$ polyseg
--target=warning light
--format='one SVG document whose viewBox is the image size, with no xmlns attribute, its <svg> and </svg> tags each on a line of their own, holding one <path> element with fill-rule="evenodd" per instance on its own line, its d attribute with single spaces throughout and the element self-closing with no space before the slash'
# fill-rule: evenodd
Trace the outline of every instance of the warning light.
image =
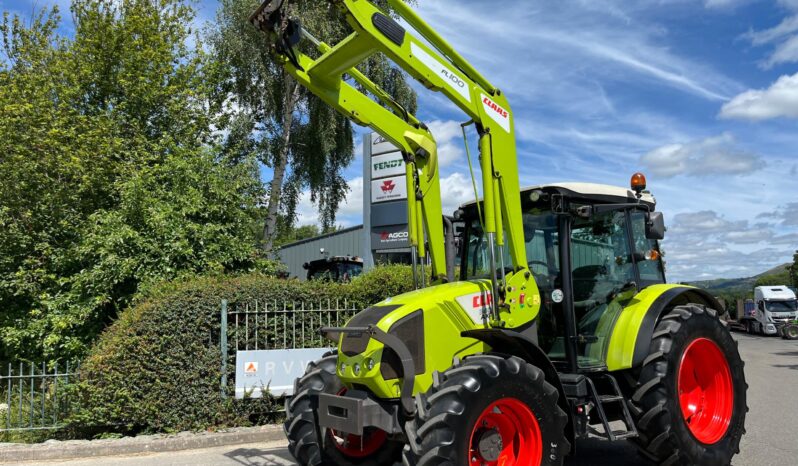
<svg viewBox="0 0 798 466">
<path fill-rule="evenodd" d="M 647 181 L 645 175 L 639 172 L 633 175 L 631 179 L 631 187 L 634 192 L 640 197 L 641 193 L 646 189 L 647 185 Z"/>
</svg>

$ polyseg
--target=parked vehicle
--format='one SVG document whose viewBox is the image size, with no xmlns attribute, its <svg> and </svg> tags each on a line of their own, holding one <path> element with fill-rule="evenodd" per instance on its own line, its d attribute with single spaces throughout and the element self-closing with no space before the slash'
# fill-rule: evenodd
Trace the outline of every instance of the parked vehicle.
<svg viewBox="0 0 798 466">
<path fill-rule="evenodd" d="M 311 280 L 328 281 L 342 283 L 348 282 L 355 277 L 361 275 L 363 271 L 363 259 L 355 256 L 334 256 L 312 261 L 303 264 L 303 268 L 307 270 L 307 279 Z"/>
<path fill-rule="evenodd" d="M 401 463 L 412 466 L 561 466 L 566 455 L 575 453 L 575 440 L 599 437 L 609 441 L 633 440 L 645 456 L 661 465 L 725 466 L 731 463 L 745 431 L 747 387 L 743 365 L 736 344 L 718 316 L 719 303 L 703 289 L 667 284 L 659 241 L 665 237 L 665 223 L 641 173 L 633 175 L 630 188 L 582 183 L 559 183 L 520 189 L 513 116 L 507 94 L 495 87 L 401 0 L 388 0 L 397 16 L 393 18 L 369 0 L 335 0 L 331 2 L 355 32 L 335 46 L 320 41 L 302 27 L 297 9 L 284 10 L 282 0 L 267 0 L 251 18 L 286 71 L 309 91 L 357 123 L 371 127 L 404 152 L 407 172 L 409 235 L 414 257 L 430 259 L 431 286 L 387 299 L 357 314 L 345 326 L 320 329 L 338 348 L 309 366 L 286 406 L 285 428 L 290 452 L 301 466 L 380 466 Z M 427 126 L 361 72 L 357 65 L 378 54 L 388 58 L 426 87 L 438 91 L 466 113 L 478 131 L 483 200 L 464 204 L 453 216 L 464 224 L 459 282 L 448 280 L 439 167 L 435 139 Z M 535 173 L 536 166 L 524 166 L 526 173 Z"/>
<path fill-rule="evenodd" d="M 762 286 L 754 288 L 754 300 L 746 301 L 744 312 L 740 318 L 740 322 L 748 333 L 767 335 L 781 335 L 784 327 L 798 319 L 798 300 L 795 293 L 786 286 Z"/>
</svg>

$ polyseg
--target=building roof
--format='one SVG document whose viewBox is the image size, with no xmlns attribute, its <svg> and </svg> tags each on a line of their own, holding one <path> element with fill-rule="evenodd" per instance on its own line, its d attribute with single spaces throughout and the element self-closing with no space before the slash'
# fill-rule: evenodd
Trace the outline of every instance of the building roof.
<svg viewBox="0 0 798 466">
<path fill-rule="evenodd" d="M 343 229 L 333 232 L 314 237 L 301 240 L 281 246 L 278 250 L 286 249 L 298 246 L 307 243 L 325 239 L 346 234 L 352 232 L 364 229 L 362 225 L 352 227 Z"/>
</svg>

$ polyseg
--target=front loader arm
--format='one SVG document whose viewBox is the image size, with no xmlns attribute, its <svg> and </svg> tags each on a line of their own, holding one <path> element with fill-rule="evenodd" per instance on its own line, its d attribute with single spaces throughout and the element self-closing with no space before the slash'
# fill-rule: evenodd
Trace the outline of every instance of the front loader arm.
<svg viewBox="0 0 798 466">
<path fill-rule="evenodd" d="M 267 0 L 250 19 L 254 25 L 269 35 L 276 57 L 298 82 L 341 113 L 361 125 L 370 127 L 402 150 L 407 163 L 408 205 L 411 243 L 424 258 L 424 229 L 429 240 L 434 280 L 445 281 L 445 261 L 440 184 L 436 142 L 425 125 L 394 102 L 394 100 L 355 68 L 373 54 L 382 53 L 426 87 L 443 94 L 471 118 L 480 134 L 480 160 L 484 201 L 484 225 L 489 243 L 504 247 L 506 237 L 514 271 L 506 277 L 496 277 L 496 258 L 491 253 L 492 282 L 494 294 L 494 322 L 498 324 L 507 317 L 505 313 L 513 314 L 511 321 L 526 323 L 537 315 L 539 308 L 538 290 L 529 272 L 524 242 L 513 118 L 507 98 L 480 74 L 401 0 L 387 0 L 394 10 L 427 41 L 417 38 L 368 0 L 330 0 L 344 15 L 354 33 L 332 47 L 317 40 L 301 28 L 299 21 L 286 17 L 281 9 L 285 0 Z M 296 45 L 303 39 L 312 41 L 321 55 L 315 59 L 302 53 Z M 356 88 L 344 78 L 349 75 L 381 103 Z M 525 302 L 525 296 L 532 296 L 531 302 Z"/>
</svg>

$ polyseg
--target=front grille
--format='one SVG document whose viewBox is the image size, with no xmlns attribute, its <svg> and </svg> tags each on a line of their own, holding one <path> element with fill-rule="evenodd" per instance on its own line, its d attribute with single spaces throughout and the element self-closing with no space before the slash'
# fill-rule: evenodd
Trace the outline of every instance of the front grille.
<svg viewBox="0 0 798 466">
<path fill-rule="evenodd" d="M 425 362 L 424 327 L 424 316 L 423 311 L 419 310 L 395 323 L 390 329 L 389 333 L 395 336 L 405 343 L 413 359 L 417 375 L 426 373 Z M 386 380 L 390 380 L 399 378 L 402 371 L 401 361 L 396 352 L 391 349 L 386 347 L 383 353 L 381 364 L 381 375 Z"/>
</svg>

